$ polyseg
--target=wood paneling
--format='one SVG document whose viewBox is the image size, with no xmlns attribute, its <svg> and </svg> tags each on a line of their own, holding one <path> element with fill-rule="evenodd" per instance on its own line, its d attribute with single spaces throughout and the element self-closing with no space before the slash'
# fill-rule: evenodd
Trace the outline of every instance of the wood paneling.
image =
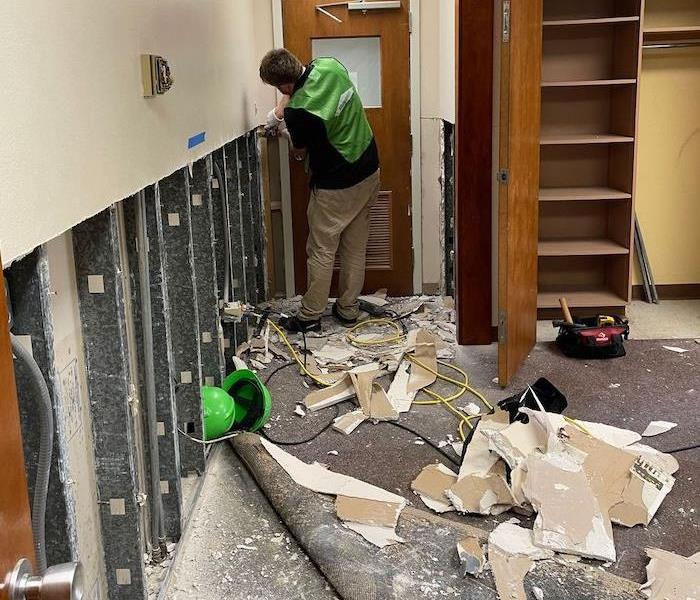
<svg viewBox="0 0 700 600">
<path fill-rule="evenodd" d="M 8 315 L 5 300 L 4 277 L 0 270 L 0 461 L 2 465 L 2 482 L 0 486 L 0 582 L 4 579 L 6 573 L 12 569 L 19 558 L 25 557 L 34 562 L 34 554 L 28 494 L 15 383 L 13 361 L 8 331 Z M 0 591 L 0 599 L 4 600 L 2 591 Z"/>
<path fill-rule="evenodd" d="M 494 16 L 492 3 L 475 0 L 460 0 L 457 7 L 457 95 L 455 177 L 455 285 L 457 316 L 457 336 L 460 344 L 490 344 L 492 340 L 491 324 L 492 310 L 491 274 L 492 236 L 492 202 L 493 170 L 492 166 L 493 68 L 493 42 Z"/>
<path fill-rule="evenodd" d="M 538 207 L 539 183 L 539 149 L 542 34 L 542 0 L 524 0 L 520 2 L 510 2 L 510 41 L 501 41 L 500 144 L 499 150 L 500 168 L 508 168 L 508 182 L 499 187 L 499 384 L 506 386 L 533 346 L 536 338 Z"/>
<path fill-rule="evenodd" d="M 369 292 L 385 286 L 394 295 L 411 293 L 413 289 L 413 260 L 411 206 L 411 158 L 408 0 L 402 0 L 401 8 L 366 12 L 348 11 L 346 6 L 329 7 L 328 10 L 343 21 L 338 23 L 316 10 L 317 0 L 283 0 L 284 46 L 306 63 L 312 59 L 312 39 L 344 37 L 380 37 L 381 52 L 382 102 L 381 108 L 367 108 L 366 112 L 378 145 L 381 168 L 381 189 L 387 192 L 391 201 L 391 209 L 375 216 L 389 219 L 372 225 L 376 237 L 379 228 L 384 228 L 385 239 L 391 241 L 391 267 L 387 268 L 387 252 L 379 262 L 369 255 L 364 288 Z M 306 290 L 306 241 L 308 234 L 307 210 L 309 195 L 307 180 L 302 164 L 290 160 L 295 280 L 297 294 Z M 332 294 L 337 289 L 335 276 Z"/>
</svg>

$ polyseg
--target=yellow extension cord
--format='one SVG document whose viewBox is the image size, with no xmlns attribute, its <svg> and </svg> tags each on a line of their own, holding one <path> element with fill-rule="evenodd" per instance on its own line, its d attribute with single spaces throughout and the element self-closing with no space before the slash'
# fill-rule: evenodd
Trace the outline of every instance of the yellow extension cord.
<svg viewBox="0 0 700 600">
<path fill-rule="evenodd" d="M 458 430 L 462 441 L 466 440 L 464 429 L 465 424 L 472 430 L 471 420 L 484 416 L 482 414 L 470 416 L 454 408 L 451 403 L 465 394 L 469 392 L 479 399 L 492 412 L 493 407 L 480 392 L 469 386 L 467 373 L 455 365 L 442 361 L 438 361 L 439 364 L 452 369 L 464 377 L 464 382 L 449 377 L 431 368 L 412 356 L 406 355 L 409 360 L 442 380 L 457 386 L 460 390 L 449 397 L 445 397 L 427 388 L 422 390 L 435 400 L 413 402 L 418 405 L 432 405 L 441 404 L 461 419 Z M 381 345 L 400 342 L 405 336 L 397 323 L 390 319 L 370 319 L 357 324 L 346 333 L 346 337 L 351 344 L 361 346 Z M 308 370 L 291 344 L 283 330 L 271 320 L 267 321 L 278 334 L 303 372 L 321 387 L 330 387 L 334 382 L 326 382 Z M 377 339 L 367 340 L 358 340 L 355 332 L 369 325 L 386 326 L 393 326 L 396 330 L 396 334 Z"/>
</svg>

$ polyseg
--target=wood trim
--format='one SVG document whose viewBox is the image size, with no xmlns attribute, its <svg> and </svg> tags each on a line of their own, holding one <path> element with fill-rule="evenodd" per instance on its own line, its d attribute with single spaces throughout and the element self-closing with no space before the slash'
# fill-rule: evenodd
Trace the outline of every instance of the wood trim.
<svg viewBox="0 0 700 600">
<path fill-rule="evenodd" d="M 691 300 L 700 299 L 700 283 L 692 284 L 668 284 L 656 285 L 656 287 L 660 300 Z M 635 300 L 644 300 L 643 285 L 634 285 L 632 289 L 632 298 Z"/>
<path fill-rule="evenodd" d="M 457 339 L 460 344 L 490 344 L 492 340 L 492 278 L 491 265 L 492 243 L 492 177 L 493 53 L 494 3 L 475 0 L 459 0 L 457 7 L 457 108 L 455 132 L 455 290 L 457 313 Z"/>
<path fill-rule="evenodd" d="M 0 269 L 0 415 L 0 454 L 3 463 L 2 482 L 0 486 L 0 529 L 2 533 L 2 544 L 0 544 L 0 583 L 20 558 L 26 557 L 34 564 L 34 551 L 26 476 L 13 362 L 8 329 L 8 314 L 6 306 L 3 274 Z"/>
</svg>

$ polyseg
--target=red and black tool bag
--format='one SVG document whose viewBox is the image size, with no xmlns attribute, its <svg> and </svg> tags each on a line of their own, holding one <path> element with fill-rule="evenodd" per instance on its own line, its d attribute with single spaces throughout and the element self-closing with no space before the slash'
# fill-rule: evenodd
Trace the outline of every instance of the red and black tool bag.
<svg viewBox="0 0 700 600">
<path fill-rule="evenodd" d="M 560 327 L 556 342 L 559 347 L 566 356 L 575 358 L 596 359 L 605 359 L 625 356 L 624 342 L 629 336 L 629 326 L 627 320 L 616 315 L 612 317 L 616 320 L 614 325 L 598 326 L 598 317 L 582 318 L 575 318 L 573 324 L 559 321 L 554 324 Z"/>
</svg>

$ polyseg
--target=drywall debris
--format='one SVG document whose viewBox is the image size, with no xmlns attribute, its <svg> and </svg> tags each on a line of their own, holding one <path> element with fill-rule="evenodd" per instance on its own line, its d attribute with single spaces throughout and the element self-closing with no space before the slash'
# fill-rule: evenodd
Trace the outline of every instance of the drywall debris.
<svg viewBox="0 0 700 600">
<path fill-rule="evenodd" d="M 533 586 L 532 589 L 533 596 L 534 596 L 536 600 L 544 600 L 544 593 L 542 589 L 536 586 Z"/>
<path fill-rule="evenodd" d="M 478 416 L 481 412 L 481 408 L 475 403 L 471 402 L 466 405 L 458 407 L 457 408 L 462 411 L 466 414 L 470 416 Z"/>
<path fill-rule="evenodd" d="M 458 512 L 488 515 L 496 515 L 506 511 L 514 505 L 515 501 L 506 480 L 505 462 L 498 460 L 486 474 L 475 473 L 460 477 L 452 487 L 446 491 L 446 496 Z"/>
<path fill-rule="evenodd" d="M 407 412 L 410 408 L 412 403 L 415 398 L 417 391 L 408 392 L 410 362 L 407 360 L 402 360 L 392 381 L 387 392 L 388 399 L 396 411 L 399 413 Z"/>
<path fill-rule="evenodd" d="M 516 554 L 528 557 L 533 560 L 540 560 L 554 557 L 554 552 L 550 550 L 536 546 L 533 537 L 533 531 L 525 528 L 518 525 L 516 519 L 512 519 L 498 525 L 489 535 L 489 549 L 497 547 L 509 554 Z"/>
<path fill-rule="evenodd" d="M 321 349 L 312 351 L 312 353 L 317 362 L 321 364 L 345 365 L 354 357 L 354 350 L 349 346 L 337 346 L 327 342 Z"/>
<path fill-rule="evenodd" d="M 414 358 L 427 368 L 424 367 L 414 362 L 411 365 L 411 371 L 407 388 L 408 393 L 415 392 L 435 382 L 437 376 L 432 372 L 437 372 L 437 355 L 434 336 L 424 329 L 419 329 L 416 334 Z"/>
<path fill-rule="evenodd" d="M 664 344 L 663 348 L 670 351 L 681 354 L 688 352 L 689 350 L 684 348 L 673 346 L 665 346 Z"/>
<path fill-rule="evenodd" d="M 464 444 L 463 442 L 451 441 L 450 443 L 455 453 L 460 457 L 461 457 L 464 449 Z"/>
<path fill-rule="evenodd" d="M 646 428 L 642 433 L 642 437 L 650 437 L 658 435 L 666 432 L 672 429 L 677 426 L 677 423 L 670 422 L 664 421 L 658 420 L 660 421 L 652 421 L 648 424 Z"/>
<path fill-rule="evenodd" d="M 478 538 L 470 536 L 457 543 L 457 550 L 460 563 L 462 577 L 466 577 L 467 574 L 477 577 L 483 572 L 486 560 L 481 544 Z"/>
<path fill-rule="evenodd" d="M 534 560 L 546 559 L 553 556 L 553 552 L 537 547 L 533 544 L 532 532 L 511 522 L 501 523 L 489 536 L 488 543 L 488 559 L 495 579 L 497 591 L 501 600 L 526 600 L 526 594 L 524 588 L 524 577 L 532 566 Z"/>
<path fill-rule="evenodd" d="M 647 567 L 647 582 L 640 589 L 641 594 L 652 600 L 694 600 L 700 598 L 700 552 L 689 557 L 685 557 L 662 550 L 653 548 L 646 548 L 646 554 L 651 559 Z"/>
<path fill-rule="evenodd" d="M 420 439 L 416 439 L 415 441 L 414 439 L 414 444 L 417 445 L 425 445 L 425 441 Z"/>
<path fill-rule="evenodd" d="M 489 449 L 502 457 L 511 469 L 515 468 L 533 452 L 537 450 L 543 451 L 547 444 L 546 432 L 535 419 L 531 419 L 526 423 L 516 421 L 503 429 L 486 431 L 485 433 L 489 441 Z"/>
<path fill-rule="evenodd" d="M 457 480 L 457 474 L 452 471 L 441 463 L 427 465 L 411 483 L 411 488 L 421 499 L 425 505 L 435 512 L 442 513 L 454 510 L 445 493 Z"/>
<path fill-rule="evenodd" d="M 459 472 L 458 479 L 471 475 L 485 475 L 490 472 L 494 465 L 500 460 L 498 455 L 489 450 L 489 440 L 485 433 L 495 430 L 499 430 L 508 426 L 509 422 L 509 416 L 507 412 L 500 410 L 496 410 L 495 414 L 487 415 L 481 418 L 476 427 L 471 440 L 467 447 L 466 453 Z"/>
<path fill-rule="evenodd" d="M 359 425 L 367 419 L 361 408 L 347 413 L 334 419 L 333 429 L 348 435 L 352 433 Z"/>
<path fill-rule="evenodd" d="M 374 306 L 379 307 L 384 307 L 389 303 L 386 299 L 386 289 L 381 289 L 370 295 L 362 295 L 358 297 L 358 300 L 366 302 Z"/>
<path fill-rule="evenodd" d="M 298 484 L 315 492 L 394 505 L 397 518 L 407 501 L 402 497 L 357 479 L 331 471 L 317 463 L 307 464 L 281 449 L 267 440 L 260 438 L 261 444 L 290 476 Z M 394 526 L 378 525 L 347 520 L 344 525 L 363 536 L 366 540 L 380 547 L 405 541 L 395 534 Z M 364 504 L 341 500 L 342 509 L 345 515 L 364 507 L 367 513 L 378 510 L 379 504 Z"/>
<path fill-rule="evenodd" d="M 400 513 L 403 507 L 400 503 L 371 500 L 342 496 L 337 496 L 335 506 L 337 515 L 342 521 L 376 526 L 389 527 L 394 528 L 397 524 Z"/>
<path fill-rule="evenodd" d="M 298 404 L 295 408 L 294 413 L 297 415 L 301 417 L 305 417 L 306 415 L 306 413 L 303 408 L 299 405 Z"/>
<path fill-rule="evenodd" d="M 336 450 L 330 450 L 332 451 L 328 451 L 327 454 L 328 455 L 338 456 L 338 451 Z"/>
<path fill-rule="evenodd" d="M 678 471 L 679 467 L 679 463 L 672 454 L 664 453 L 647 445 L 639 443 L 635 443 L 622 449 L 623 450 L 642 457 L 648 461 L 655 464 L 660 468 L 670 475 L 672 475 Z"/>
<path fill-rule="evenodd" d="M 344 376 L 341 380 L 329 387 L 314 390 L 307 395 L 304 400 L 304 404 L 310 411 L 314 412 L 319 410 L 339 403 L 355 396 L 355 389 L 349 376 Z"/>
<path fill-rule="evenodd" d="M 568 451 L 553 451 L 546 454 L 533 453 L 528 456 L 526 462 L 527 475 L 523 487 L 524 494 L 538 513 L 534 523 L 534 541 L 538 546 L 560 552 L 564 552 L 609 561 L 615 561 L 615 548 L 612 535 L 612 527 L 607 514 L 601 507 L 583 468 L 585 454 L 570 447 Z"/>
</svg>

